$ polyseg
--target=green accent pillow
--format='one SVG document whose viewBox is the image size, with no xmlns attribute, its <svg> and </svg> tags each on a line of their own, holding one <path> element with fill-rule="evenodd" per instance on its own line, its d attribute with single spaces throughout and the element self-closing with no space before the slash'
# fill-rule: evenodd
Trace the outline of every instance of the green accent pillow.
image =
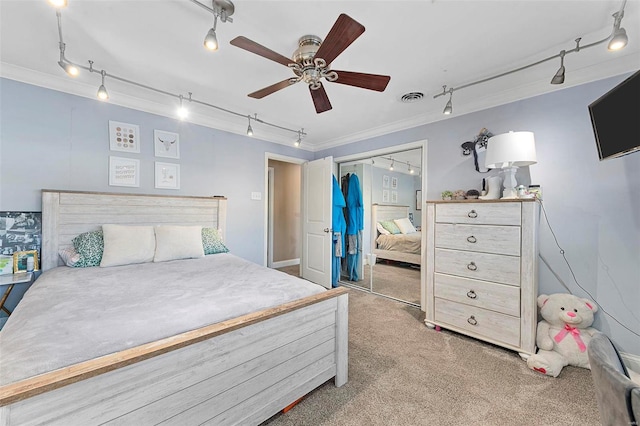
<svg viewBox="0 0 640 426">
<path fill-rule="evenodd" d="M 214 228 L 202 228 L 202 238 L 204 253 L 206 255 L 221 253 L 225 253 L 229 252 L 228 248 L 224 244 L 216 229 Z"/>
<path fill-rule="evenodd" d="M 88 267 L 99 266 L 101 262 L 104 248 L 103 231 L 99 230 L 97 231 L 92 231 L 83 233 L 73 238 L 72 242 L 74 247 L 80 258 L 73 266 L 76 267 Z"/>
<path fill-rule="evenodd" d="M 389 220 L 391 221 L 381 221 L 380 224 L 387 230 L 392 234 L 401 234 L 401 230 L 399 228 L 393 220 Z"/>
</svg>

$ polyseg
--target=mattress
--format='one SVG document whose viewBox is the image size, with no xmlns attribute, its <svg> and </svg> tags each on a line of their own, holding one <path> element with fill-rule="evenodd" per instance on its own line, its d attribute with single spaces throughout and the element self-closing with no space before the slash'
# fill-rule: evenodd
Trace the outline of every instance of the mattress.
<svg viewBox="0 0 640 426">
<path fill-rule="evenodd" d="M 79 268 L 59 267 L 44 272 L 28 291 L 9 319 L 0 333 L 0 385 L 4 385 L 39 374 L 112 353 L 295 300 L 325 291 L 321 286 L 250 262 L 228 253 L 223 253 L 200 258 L 102 268 Z"/>
<path fill-rule="evenodd" d="M 414 232 L 416 233 L 404 234 L 396 234 L 384 235 L 380 234 L 376 240 L 378 250 L 379 249 L 414 254 L 421 254 L 421 232 Z"/>
</svg>

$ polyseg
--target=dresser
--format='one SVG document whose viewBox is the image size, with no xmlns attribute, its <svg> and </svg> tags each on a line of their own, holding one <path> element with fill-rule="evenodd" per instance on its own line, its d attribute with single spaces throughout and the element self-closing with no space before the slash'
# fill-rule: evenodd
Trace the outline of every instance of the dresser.
<svg viewBox="0 0 640 426">
<path fill-rule="evenodd" d="M 426 202 L 427 212 L 426 234 L 427 246 L 425 252 L 426 277 L 421 308 L 426 312 L 425 324 L 430 327 L 438 326 L 516 351 L 525 359 L 535 353 L 537 317 L 537 261 L 538 255 L 537 238 L 539 206 L 535 199 L 517 200 L 490 200 L 442 201 Z"/>
</svg>

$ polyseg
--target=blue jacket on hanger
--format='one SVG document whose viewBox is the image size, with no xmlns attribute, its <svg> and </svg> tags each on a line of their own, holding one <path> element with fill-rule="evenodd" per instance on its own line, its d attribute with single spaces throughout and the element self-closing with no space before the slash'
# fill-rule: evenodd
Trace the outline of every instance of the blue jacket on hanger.
<svg viewBox="0 0 640 426">
<path fill-rule="evenodd" d="M 339 184 L 335 176 L 333 176 L 332 205 L 332 227 L 333 231 L 332 236 L 333 245 L 332 256 L 332 287 L 336 287 L 340 276 L 341 259 L 345 254 L 345 244 L 346 222 L 343 213 L 343 209 L 346 205 L 346 203 Z"/>
</svg>

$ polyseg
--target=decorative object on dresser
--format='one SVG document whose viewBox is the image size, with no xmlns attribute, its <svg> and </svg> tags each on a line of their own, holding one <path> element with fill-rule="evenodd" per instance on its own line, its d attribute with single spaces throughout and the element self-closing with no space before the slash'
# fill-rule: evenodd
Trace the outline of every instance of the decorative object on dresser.
<svg viewBox="0 0 640 426">
<path fill-rule="evenodd" d="M 482 195 L 478 198 L 482 200 L 495 200 L 500 198 L 500 193 L 501 179 L 498 175 L 487 178 L 486 183 L 488 187 L 488 191 L 486 195 Z"/>
<path fill-rule="evenodd" d="M 502 198 L 509 199 L 517 198 L 516 188 L 517 186 L 515 175 L 518 168 L 531 165 L 537 163 L 534 135 L 532 132 L 525 131 L 515 132 L 511 132 L 498 135 L 491 137 L 488 142 L 485 163 L 487 168 L 501 168 L 505 170 L 504 189 Z"/>
<path fill-rule="evenodd" d="M 426 287 L 423 293 L 422 310 L 426 311 L 425 324 L 430 327 L 438 326 L 517 351 L 524 360 L 535 353 L 535 333 L 537 321 L 537 234 L 539 204 L 531 200 L 445 202 L 441 201 L 427 201 L 426 246 L 425 260 L 426 268 Z"/>
<path fill-rule="evenodd" d="M 442 200 L 451 200 L 453 196 L 453 192 L 449 191 L 450 190 L 446 190 L 441 193 Z"/>
</svg>

